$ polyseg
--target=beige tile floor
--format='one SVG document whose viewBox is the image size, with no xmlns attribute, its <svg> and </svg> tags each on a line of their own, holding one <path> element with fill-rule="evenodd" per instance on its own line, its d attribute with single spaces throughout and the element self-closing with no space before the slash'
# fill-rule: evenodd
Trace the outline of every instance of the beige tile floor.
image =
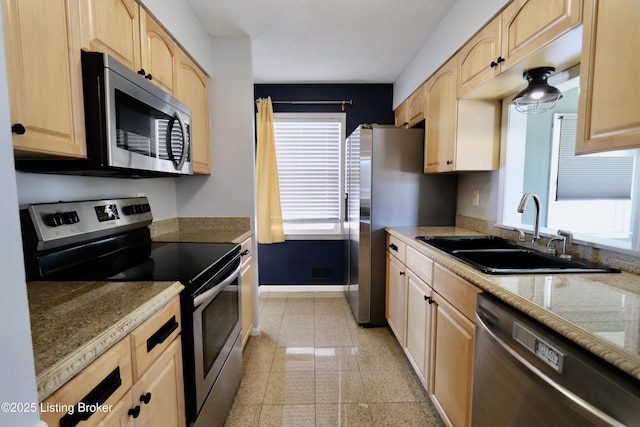
<svg viewBox="0 0 640 427">
<path fill-rule="evenodd" d="M 404 426 L 439 427 L 443 424 L 395 338 L 388 328 L 361 328 L 356 325 L 347 301 L 342 293 L 324 292 L 306 293 L 262 292 L 259 299 L 261 334 L 250 337 L 243 354 L 244 374 L 226 423 L 227 427 L 238 426 Z"/>
</svg>

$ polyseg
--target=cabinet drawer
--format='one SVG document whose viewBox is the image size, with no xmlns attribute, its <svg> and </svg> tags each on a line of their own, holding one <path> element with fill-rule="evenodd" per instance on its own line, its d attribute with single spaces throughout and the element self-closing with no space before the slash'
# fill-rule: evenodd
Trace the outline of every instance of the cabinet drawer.
<svg viewBox="0 0 640 427">
<path fill-rule="evenodd" d="M 397 258 L 403 263 L 405 263 L 406 244 L 397 238 L 387 233 L 387 250 Z"/>
<path fill-rule="evenodd" d="M 252 253 L 252 238 L 247 238 L 241 245 L 240 253 L 242 257 L 242 264 L 240 265 L 244 266 L 251 261 Z"/>
<path fill-rule="evenodd" d="M 84 425 L 95 425 L 109 413 L 106 409 L 99 410 L 117 404 L 132 386 L 132 376 L 130 343 L 129 339 L 125 337 L 109 349 L 54 393 L 41 403 L 41 419 L 52 427 L 56 426 L 73 424 L 72 420 L 68 418 L 78 414 L 79 403 L 83 401 L 83 406 L 99 404 L 98 410 L 92 414 Z M 76 405 L 74 414 L 68 414 L 65 409 Z"/>
<path fill-rule="evenodd" d="M 443 297 L 468 319 L 475 323 L 476 295 L 482 291 L 471 283 L 461 278 L 447 269 L 435 263 L 434 269 L 433 286 L 435 291 Z"/>
<path fill-rule="evenodd" d="M 433 280 L 433 261 L 413 248 L 409 247 L 406 250 L 406 266 L 425 282 L 429 285 L 431 285 Z"/>
<path fill-rule="evenodd" d="M 131 343 L 133 366 L 133 373 L 134 381 L 138 379 L 180 333 L 181 329 L 181 322 L 179 296 L 148 319 L 131 333 Z"/>
</svg>

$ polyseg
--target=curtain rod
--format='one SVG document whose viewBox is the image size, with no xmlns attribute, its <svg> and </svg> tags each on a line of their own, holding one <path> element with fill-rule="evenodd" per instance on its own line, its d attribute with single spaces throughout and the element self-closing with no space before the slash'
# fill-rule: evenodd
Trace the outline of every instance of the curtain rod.
<svg viewBox="0 0 640 427">
<path fill-rule="evenodd" d="M 320 105 L 320 104 L 325 105 L 333 104 L 340 105 L 346 105 L 344 104 L 352 105 L 354 101 L 350 100 L 345 100 L 339 101 L 341 100 L 329 101 L 295 101 L 272 101 L 273 104 L 297 104 Z"/>
<path fill-rule="evenodd" d="M 272 104 L 276 104 L 307 105 L 341 105 L 342 111 L 345 111 L 346 104 L 350 105 L 354 104 L 352 100 L 346 100 L 338 101 L 340 100 L 330 101 L 296 101 L 290 100 L 292 101 L 272 101 Z"/>
</svg>

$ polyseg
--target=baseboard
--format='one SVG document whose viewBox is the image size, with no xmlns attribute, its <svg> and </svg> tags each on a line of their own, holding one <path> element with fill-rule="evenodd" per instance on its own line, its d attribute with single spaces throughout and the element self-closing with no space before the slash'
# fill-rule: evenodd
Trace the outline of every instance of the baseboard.
<svg viewBox="0 0 640 427">
<path fill-rule="evenodd" d="M 346 289 L 346 285 L 262 285 L 258 287 L 259 293 L 266 292 L 344 292 Z"/>
</svg>

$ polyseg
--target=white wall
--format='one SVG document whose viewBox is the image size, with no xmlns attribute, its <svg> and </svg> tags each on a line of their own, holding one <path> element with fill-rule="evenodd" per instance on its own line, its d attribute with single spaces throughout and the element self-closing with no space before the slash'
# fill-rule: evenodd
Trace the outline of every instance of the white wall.
<svg viewBox="0 0 640 427">
<path fill-rule="evenodd" d="M 2 183 L 0 192 L 3 207 L 0 211 L 0 269 L 2 276 L 0 283 L 0 342 L 2 349 L 0 353 L 0 402 L 37 402 L 37 396 L 28 307 L 23 264 L 19 221 L 18 216 L 18 201 L 13 161 L 13 153 L 11 141 L 9 106 L 2 22 L 0 18 L 0 179 Z M 39 413 L 8 413 L 0 410 L 0 426 L 35 426 L 39 421 Z"/>
<path fill-rule="evenodd" d="M 440 23 L 438 27 L 409 64 L 403 71 L 394 84 L 393 104 L 394 109 L 416 89 L 471 37 L 481 28 L 500 10 L 511 0 L 458 0 Z"/>
<path fill-rule="evenodd" d="M 498 190 L 499 174 L 496 170 L 495 172 L 485 172 L 463 173 L 458 175 L 457 214 L 492 221 L 496 221 L 497 219 L 499 188 Z M 473 206 L 472 201 L 473 190 L 479 190 L 479 202 L 478 206 Z"/>
<path fill-rule="evenodd" d="M 214 62 L 210 84 L 209 102 L 210 110 L 210 131 L 212 136 L 211 155 L 211 166 L 212 172 L 209 177 L 196 177 L 177 181 L 177 197 L 178 215 L 183 217 L 196 216 L 254 216 L 254 196 L 255 150 L 253 124 L 255 114 L 251 54 L 251 40 L 247 37 L 212 38 L 211 50 L 213 58 L 225 58 Z"/>
</svg>

